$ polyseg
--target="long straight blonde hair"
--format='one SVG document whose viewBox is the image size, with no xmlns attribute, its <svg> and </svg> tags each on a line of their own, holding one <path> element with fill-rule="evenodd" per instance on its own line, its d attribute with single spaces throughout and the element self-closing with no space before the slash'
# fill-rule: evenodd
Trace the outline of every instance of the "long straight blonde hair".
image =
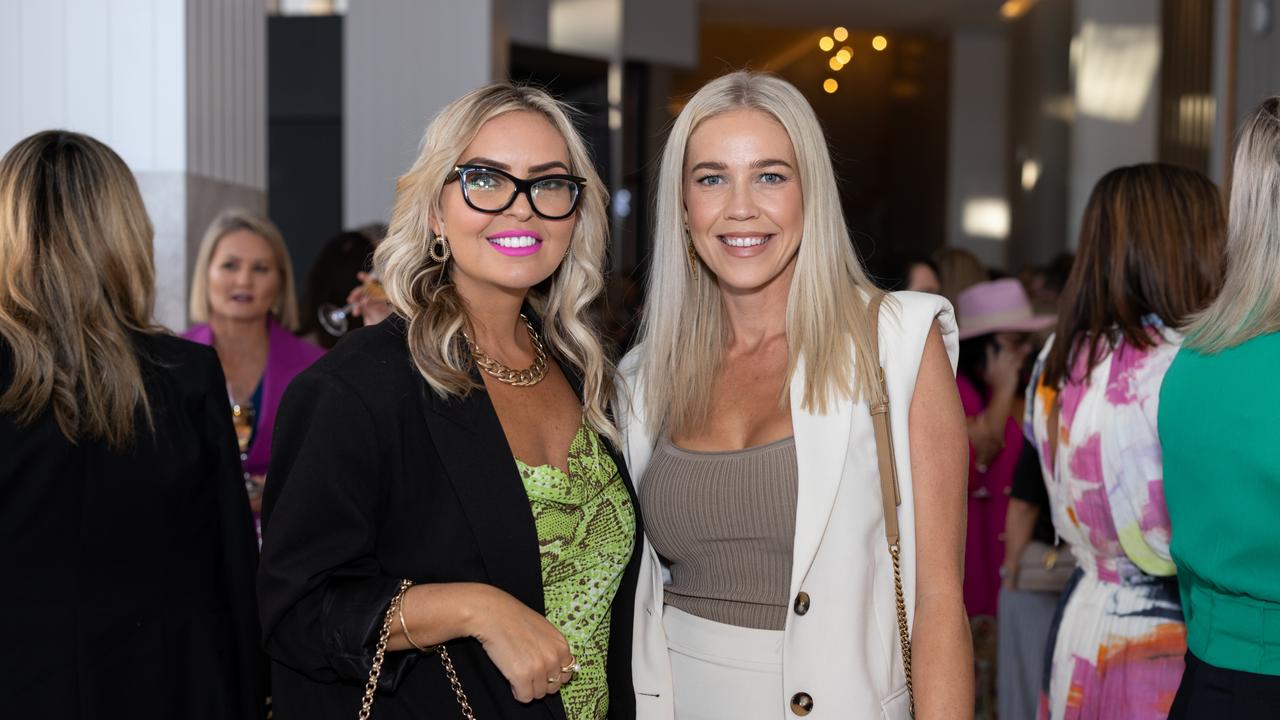
<svg viewBox="0 0 1280 720">
<path fill-rule="evenodd" d="M 27 426 L 50 409 L 63 435 L 74 443 L 86 437 L 101 439 L 117 450 L 129 446 L 136 437 L 139 411 L 149 428 L 152 420 L 137 349 L 130 332 L 158 332 L 151 320 L 154 302 L 153 231 L 134 178 L 123 161 L 107 146 L 85 135 L 64 131 L 45 131 L 23 139 L 0 160 L 0 334 L 12 355 L 12 376 L 0 399 L 0 412 Z"/>
<path fill-rule="evenodd" d="M 786 307 L 786 328 L 789 350 L 788 379 L 804 359 L 803 408 L 822 414 L 837 400 L 872 397 L 874 376 L 854 369 L 877 367 L 871 351 L 868 303 L 881 292 L 868 280 L 853 247 L 838 196 L 837 183 L 823 131 L 809 103 L 793 85 L 773 75 L 738 70 L 703 86 L 687 103 L 675 121 L 661 159 L 658 182 L 653 257 L 640 337 L 643 348 L 644 399 L 656 433 L 682 432 L 704 423 L 709 413 L 712 385 L 727 338 L 723 307 L 716 279 L 701 261 L 691 273 L 687 257 L 687 238 L 683 225 L 685 154 L 691 134 L 705 120 L 734 110 L 747 109 L 766 113 L 785 127 L 795 151 L 804 199 L 803 233 Z"/>
<path fill-rule="evenodd" d="M 245 230 L 261 237 L 272 250 L 280 278 L 280 285 L 270 312 L 282 326 L 295 333 L 299 324 L 294 275 L 286 243 L 278 227 L 265 216 L 246 209 L 232 208 L 220 212 L 206 229 L 197 252 L 189 299 L 189 314 L 192 322 L 203 323 L 209 321 L 210 305 L 208 293 L 209 267 L 218 243 L 223 237 L 233 232 Z"/>
<path fill-rule="evenodd" d="M 1187 328 L 1189 346 L 1206 353 L 1217 353 L 1264 334 L 1280 331 L 1280 208 L 1280 97 L 1272 97 L 1263 102 L 1243 125 L 1235 153 L 1228 216 L 1225 282 L 1215 301 L 1192 319 Z"/>
<path fill-rule="evenodd" d="M 473 91 L 445 106 L 427 127 L 417 159 L 397 183 L 396 200 L 388 235 L 374 253 L 374 270 L 382 279 L 390 303 L 409 322 L 408 345 L 416 367 L 435 393 L 442 397 L 462 396 L 479 387 L 471 375 L 473 363 L 462 337 L 466 315 L 466 305 L 449 278 L 447 267 L 430 259 L 428 249 L 435 238 L 431 229 L 442 212 L 440 202 L 446 180 L 486 121 L 517 110 L 535 112 L 547 119 L 566 141 L 572 173 L 586 178 L 567 255 L 547 282 L 530 290 L 527 300 L 542 320 L 542 332 L 548 347 L 579 374 L 583 383 L 584 418 L 593 429 L 616 443 L 620 437 L 607 409 L 613 397 L 612 366 L 589 315 L 589 305 L 604 289 L 603 272 L 607 240 L 606 193 L 585 144 L 571 121 L 572 110 L 539 89 L 499 82 Z"/>
</svg>

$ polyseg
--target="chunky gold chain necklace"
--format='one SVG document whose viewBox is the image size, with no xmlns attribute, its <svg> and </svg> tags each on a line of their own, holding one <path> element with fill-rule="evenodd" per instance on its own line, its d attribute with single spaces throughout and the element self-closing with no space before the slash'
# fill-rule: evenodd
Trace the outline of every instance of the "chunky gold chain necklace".
<svg viewBox="0 0 1280 720">
<path fill-rule="evenodd" d="M 465 329 L 462 331 L 476 365 L 490 376 L 501 382 L 518 387 L 529 387 L 537 384 L 546 376 L 548 368 L 546 353 L 542 341 L 527 317 L 522 313 L 520 317 L 527 327 L 535 355 L 532 365 L 525 369 L 517 370 L 509 367 L 488 355 L 470 338 Z"/>
</svg>

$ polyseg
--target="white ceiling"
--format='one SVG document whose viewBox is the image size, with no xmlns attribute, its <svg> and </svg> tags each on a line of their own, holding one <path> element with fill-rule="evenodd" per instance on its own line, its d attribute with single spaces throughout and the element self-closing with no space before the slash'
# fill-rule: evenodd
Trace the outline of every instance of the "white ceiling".
<svg viewBox="0 0 1280 720">
<path fill-rule="evenodd" d="M 1002 0 L 701 0 L 702 22 L 713 24 L 781 25 L 790 26 L 844 25 L 852 29 L 954 29 L 960 27 L 998 27 L 1002 22 L 999 13 Z M 1059 2 L 1065 0 L 1043 0 L 1049 2 Z"/>
</svg>

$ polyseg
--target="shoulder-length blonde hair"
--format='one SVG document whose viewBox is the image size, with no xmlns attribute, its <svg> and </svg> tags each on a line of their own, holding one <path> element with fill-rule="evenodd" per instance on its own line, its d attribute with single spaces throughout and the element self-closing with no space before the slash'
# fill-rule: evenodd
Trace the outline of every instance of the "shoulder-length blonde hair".
<svg viewBox="0 0 1280 720">
<path fill-rule="evenodd" d="M 12 376 L 0 397 L 0 412 L 26 426 L 50 409 L 63 435 L 73 443 L 85 437 L 101 439 L 117 450 L 131 445 L 137 434 L 136 420 L 140 412 L 149 428 L 152 420 L 138 354 L 131 332 L 160 332 L 151 322 L 154 300 L 153 231 L 133 175 L 117 154 L 94 138 L 66 131 L 45 131 L 23 139 L 0 159 L 0 333 L 12 357 Z"/>
<path fill-rule="evenodd" d="M 549 280 L 528 293 L 528 301 L 542 321 L 542 333 L 548 347 L 582 377 L 585 420 L 598 432 L 616 442 L 620 437 L 607 411 L 613 395 L 613 366 L 588 315 L 588 307 L 604 288 L 603 271 L 607 242 L 606 191 L 594 168 L 587 147 L 571 122 L 571 109 L 537 88 L 500 83 L 477 89 L 445 106 L 427 127 L 417 159 L 397 183 L 396 200 L 388 235 L 375 251 L 374 266 L 396 311 L 409 321 L 408 344 L 415 365 L 435 393 L 442 397 L 462 396 L 479 387 L 471 376 L 472 360 L 461 335 L 466 319 L 466 308 L 444 266 L 431 260 L 427 252 L 442 213 L 440 202 L 446 179 L 486 121 L 515 110 L 533 112 L 547 119 L 563 136 L 570 156 L 570 172 L 586 178 L 567 255 Z"/>
<path fill-rule="evenodd" d="M 1235 153 L 1228 216 L 1225 281 L 1215 301 L 1191 320 L 1187 328 L 1187 345 L 1206 353 L 1217 353 L 1264 334 L 1280 331 L 1280 221 L 1280 97 L 1271 97 L 1258 106 L 1242 128 Z"/>
<path fill-rule="evenodd" d="M 837 182 L 823 131 L 808 101 L 793 85 L 773 75 L 739 70 L 706 84 L 689 100 L 675 121 L 661 159 L 658 181 L 653 255 L 641 334 L 645 399 L 655 432 L 680 432 L 705 422 L 709 411 L 712 383 L 726 340 L 726 326 L 716 279 L 700 261 L 690 273 L 683 224 L 685 158 L 690 136 L 703 121 L 728 112 L 745 109 L 765 113 L 785 127 L 794 148 L 804 200 L 803 233 L 786 307 L 786 326 L 789 351 L 788 378 L 793 375 L 801 358 L 804 362 L 803 408 L 823 414 L 834 400 L 873 397 L 873 374 L 854 370 L 877 366 L 870 349 L 869 301 L 881 293 L 866 277 L 851 241 L 837 191 Z"/>
<path fill-rule="evenodd" d="M 298 309 L 293 271 L 287 247 L 280 231 L 274 223 L 264 216 L 246 209 L 235 208 L 222 211 L 211 223 L 204 233 L 198 250 L 192 278 L 189 306 L 190 321 L 197 323 L 208 322 L 210 310 L 208 291 L 209 268 L 212 257 L 219 241 L 228 234 L 242 230 L 252 232 L 265 240 L 272 250 L 280 273 L 280 287 L 270 312 L 279 324 L 291 331 L 296 332 L 298 328 Z"/>
</svg>

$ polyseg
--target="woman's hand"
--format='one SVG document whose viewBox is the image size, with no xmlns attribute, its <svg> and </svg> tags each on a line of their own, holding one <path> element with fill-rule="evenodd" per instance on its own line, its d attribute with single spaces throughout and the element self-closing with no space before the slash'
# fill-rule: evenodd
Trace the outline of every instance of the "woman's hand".
<svg viewBox="0 0 1280 720">
<path fill-rule="evenodd" d="M 995 395 L 1011 396 L 1017 392 L 1020 372 L 1031 350 L 1030 345 L 1020 344 L 1013 348 L 999 347 L 988 345 L 986 349 L 986 364 L 983 378 Z"/>
<path fill-rule="evenodd" d="M 566 639 L 547 619 L 507 593 L 486 585 L 489 591 L 482 594 L 475 607 L 473 636 L 480 642 L 491 659 L 511 685 L 513 695 L 519 702 L 526 703 L 558 691 L 561 685 L 572 678 L 572 672 L 561 672 L 575 662 Z"/>
<path fill-rule="evenodd" d="M 391 304 L 383 297 L 374 298 L 370 295 L 367 285 L 370 277 L 368 273 L 358 272 L 357 277 L 361 284 L 353 289 L 347 297 L 347 303 L 352 306 L 351 315 L 357 317 L 362 317 L 366 326 L 376 324 L 387 318 L 391 313 Z"/>
</svg>

